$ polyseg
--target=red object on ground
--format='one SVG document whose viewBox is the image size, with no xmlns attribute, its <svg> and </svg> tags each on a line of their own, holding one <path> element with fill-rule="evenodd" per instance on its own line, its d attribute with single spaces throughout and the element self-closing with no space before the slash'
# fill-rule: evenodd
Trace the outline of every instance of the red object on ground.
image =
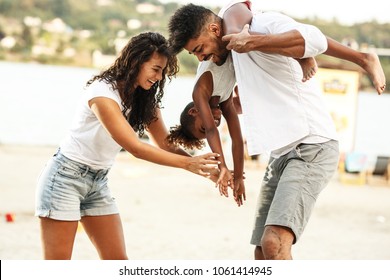
<svg viewBox="0 0 390 280">
<path fill-rule="evenodd" d="M 6 221 L 9 222 L 14 222 L 14 215 L 11 213 L 6 213 L 5 218 L 6 216 Z"/>
</svg>

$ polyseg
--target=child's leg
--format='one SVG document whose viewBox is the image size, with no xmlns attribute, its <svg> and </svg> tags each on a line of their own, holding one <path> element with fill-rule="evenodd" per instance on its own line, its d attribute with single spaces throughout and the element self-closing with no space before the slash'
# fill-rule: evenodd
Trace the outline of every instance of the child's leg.
<svg viewBox="0 0 390 280">
<path fill-rule="evenodd" d="M 381 65 L 377 54 L 373 53 L 365 53 L 354 50 L 328 37 L 328 49 L 324 54 L 342 59 L 347 60 L 356 64 L 363 68 L 368 74 L 373 83 L 374 87 L 380 95 L 385 89 L 386 83 L 386 79 Z"/>
</svg>

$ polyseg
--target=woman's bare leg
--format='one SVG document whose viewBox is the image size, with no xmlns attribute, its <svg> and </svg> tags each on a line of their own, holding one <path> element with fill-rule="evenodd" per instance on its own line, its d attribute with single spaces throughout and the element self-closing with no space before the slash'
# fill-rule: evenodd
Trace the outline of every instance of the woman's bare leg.
<svg viewBox="0 0 390 280">
<path fill-rule="evenodd" d="M 44 259 L 49 260 L 64 260 L 71 259 L 76 232 L 77 231 L 78 221 L 60 221 L 47 218 L 40 218 L 41 230 L 41 237 L 43 248 Z"/>
<path fill-rule="evenodd" d="M 98 252 L 101 259 L 114 260 L 120 260 L 127 259 L 126 249 L 125 244 L 123 230 L 121 220 L 119 214 L 113 214 L 115 215 L 95 216 L 86 216 L 81 219 L 81 222 L 84 228 L 90 239 L 96 248 Z"/>
</svg>

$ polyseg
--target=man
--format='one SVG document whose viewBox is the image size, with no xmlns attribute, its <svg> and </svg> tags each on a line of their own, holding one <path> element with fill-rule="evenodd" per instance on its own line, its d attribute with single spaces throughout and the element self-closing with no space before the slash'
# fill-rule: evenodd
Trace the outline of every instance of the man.
<svg viewBox="0 0 390 280">
<path fill-rule="evenodd" d="M 202 61 L 211 59 L 218 65 L 224 64 L 229 52 L 226 48 L 231 39 L 230 48 L 237 49 L 242 42 L 247 42 L 244 53 L 232 52 L 237 83 L 239 87 L 249 153 L 253 155 L 271 151 L 270 160 L 263 181 L 259 197 L 255 223 L 251 243 L 256 246 L 254 259 L 292 259 L 291 248 L 301 235 L 308 221 L 318 195 L 328 183 L 337 167 L 339 154 L 336 130 L 332 120 L 323 102 L 321 90 L 313 79 L 303 82 L 301 66 L 294 58 L 304 58 L 313 57 L 327 50 L 327 39 L 316 27 L 298 23 L 286 16 L 276 13 L 267 13 L 251 14 L 249 1 L 232 1 L 216 15 L 206 8 L 190 4 L 182 7 L 172 16 L 169 23 L 170 41 L 173 50 L 177 52 L 185 49 Z M 245 35 L 246 30 L 235 36 L 224 38 L 229 41 L 223 41 L 222 37 L 228 34 L 240 32 L 245 23 L 251 23 L 250 30 L 253 41 L 241 40 Z"/>
</svg>

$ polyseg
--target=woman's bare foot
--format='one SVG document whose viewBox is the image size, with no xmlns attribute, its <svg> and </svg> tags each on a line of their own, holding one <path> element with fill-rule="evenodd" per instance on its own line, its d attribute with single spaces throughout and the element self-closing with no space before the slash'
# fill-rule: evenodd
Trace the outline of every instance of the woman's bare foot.
<svg viewBox="0 0 390 280">
<path fill-rule="evenodd" d="M 360 66 L 366 71 L 379 95 L 384 92 L 384 91 L 386 87 L 386 78 L 383 71 L 378 55 L 374 53 L 365 53 L 365 57 L 361 65 Z"/>
<path fill-rule="evenodd" d="M 312 57 L 308 57 L 310 58 L 296 59 L 300 65 L 302 69 L 303 75 L 302 82 L 304 82 L 308 80 L 313 77 L 316 73 L 318 69 L 317 63 L 315 59 Z"/>
</svg>

